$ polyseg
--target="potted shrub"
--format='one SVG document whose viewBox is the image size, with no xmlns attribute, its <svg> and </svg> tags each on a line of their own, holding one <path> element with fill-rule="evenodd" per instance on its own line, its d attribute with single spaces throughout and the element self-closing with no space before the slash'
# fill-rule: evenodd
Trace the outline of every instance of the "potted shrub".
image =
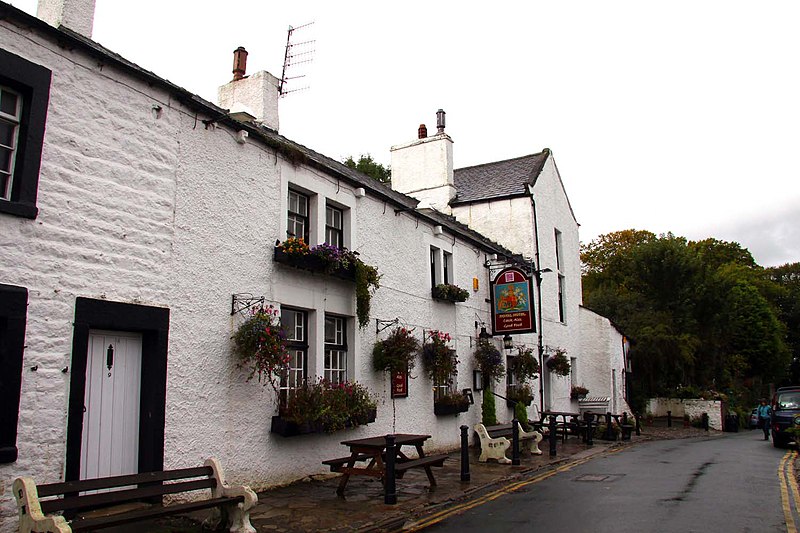
<svg viewBox="0 0 800 533">
<path fill-rule="evenodd" d="M 504 377 L 505 373 L 505 369 L 503 363 L 503 356 L 499 350 L 487 339 L 480 339 L 477 344 L 474 354 L 475 360 L 475 366 L 481 371 L 485 384 L 490 384 Z"/>
<path fill-rule="evenodd" d="M 404 327 L 395 327 L 386 339 L 376 342 L 373 348 L 373 368 L 377 371 L 404 372 L 414 367 L 416 357 L 420 349 L 420 343 L 411 333 L 411 331 Z"/>
<path fill-rule="evenodd" d="M 452 284 L 439 284 L 432 288 L 432 296 L 434 299 L 452 302 L 465 302 L 470 296 L 469 291 Z"/>
<path fill-rule="evenodd" d="M 234 352 L 238 359 L 237 366 L 249 369 L 248 381 L 256 376 L 260 382 L 271 385 L 277 394 L 279 380 L 288 368 L 290 357 L 286 344 L 286 334 L 280 323 L 279 312 L 274 306 L 251 310 L 251 316 L 237 329 L 232 338 L 234 342 Z"/>
<path fill-rule="evenodd" d="M 557 348 L 554 354 L 547 360 L 546 364 L 550 372 L 566 378 L 570 373 L 570 362 L 566 355 L 566 351 L 560 348 Z"/>
<path fill-rule="evenodd" d="M 434 402 L 434 411 L 435 415 L 439 416 L 455 414 L 468 411 L 469 405 L 470 405 L 468 397 L 460 393 L 453 392 L 440 395 Z"/>
<path fill-rule="evenodd" d="M 287 437 L 310 433 L 332 432 L 373 422 L 376 417 L 376 403 L 366 387 L 356 382 L 345 382 L 338 384 L 333 384 L 326 380 L 320 379 L 315 382 L 290 391 L 285 404 L 279 407 L 279 414 L 272 417 L 271 432 Z"/>
<path fill-rule="evenodd" d="M 585 398 L 589 391 L 586 387 L 579 385 L 575 385 L 577 386 L 572 386 L 571 391 L 571 398 L 579 400 Z"/>
</svg>

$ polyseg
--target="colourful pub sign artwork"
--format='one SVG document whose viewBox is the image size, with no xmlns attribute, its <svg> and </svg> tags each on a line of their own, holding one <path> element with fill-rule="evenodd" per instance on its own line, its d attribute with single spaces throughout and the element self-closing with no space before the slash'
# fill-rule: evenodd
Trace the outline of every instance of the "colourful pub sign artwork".
<svg viewBox="0 0 800 533">
<path fill-rule="evenodd" d="M 534 314 L 531 300 L 532 290 L 531 279 L 521 270 L 513 267 L 501 270 L 491 283 L 491 292 L 493 324 L 493 334 L 518 333 L 527 333 L 535 331 Z"/>
</svg>

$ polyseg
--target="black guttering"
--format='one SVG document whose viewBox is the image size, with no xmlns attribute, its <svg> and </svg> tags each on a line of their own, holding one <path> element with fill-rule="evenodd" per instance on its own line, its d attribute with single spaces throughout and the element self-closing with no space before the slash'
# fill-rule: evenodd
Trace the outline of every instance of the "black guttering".
<svg viewBox="0 0 800 533">
<path fill-rule="evenodd" d="M 333 174 L 347 183 L 368 190 L 371 195 L 405 210 L 432 225 L 444 225 L 454 234 L 489 253 L 496 253 L 510 257 L 516 257 L 511 251 L 463 225 L 458 225 L 446 218 L 435 217 L 416 209 L 417 200 L 393 190 L 358 172 L 351 169 L 343 164 L 284 137 L 273 130 L 234 120 L 227 115 L 228 111 L 144 69 L 93 41 L 63 26 L 56 28 L 0 0 L 0 20 L 23 24 L 54 39 L 62 47 L 68 49 L 78 48 L 101 61 L 126 71 L 152 85 L 172 93 L 177 101 L 191 109 L 214 118 L 214 122 L 234 129 L 247 131 L 249 138 L 256 138 L 291 161 Z"/>
</svg>

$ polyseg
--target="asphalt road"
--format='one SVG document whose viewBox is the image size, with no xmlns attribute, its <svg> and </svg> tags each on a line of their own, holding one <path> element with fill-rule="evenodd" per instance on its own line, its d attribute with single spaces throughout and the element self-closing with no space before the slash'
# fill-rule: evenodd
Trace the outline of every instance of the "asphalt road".
<svg viewBox="0 0 800 533">
<path fill-rule="evenodd" d="M 573 467 L 566 465 L 558 474 L 521 484 L 516 490 L 466 510 L 426 529 L 431 532 L 478 532 L 531 531 L 554 532 L 784 532 L 795 533 L 796 503 L 791 497 L 798 494 L 791 466 L 794 456 L 765 442 L 761 431 L 745 431 L 738 433 L 727 433 L 715 438 L 687 439 L 648 442 L 595 458 Z"/>
</svg>

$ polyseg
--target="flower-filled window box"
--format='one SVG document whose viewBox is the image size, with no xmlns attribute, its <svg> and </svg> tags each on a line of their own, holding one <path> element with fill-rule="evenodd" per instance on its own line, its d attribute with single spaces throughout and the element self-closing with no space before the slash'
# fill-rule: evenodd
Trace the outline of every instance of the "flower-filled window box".
<svg viewBox="0 0 800 533">
<path fill-rule="evenodd" d="M 463 302 L 467 300 L 470 295 L 468 291 L 455 285 L 447 284 L 439 284 L 432 288 L 432 297 L 437 300 L 452 302 Z"/>
<path fill-rule="evenodd" d="M 526 384 L 522 384 L 520 385 L 508 386 L 506 391 L 507 405 L 509 407 L 514 408 L 516 403 L 520 403 L 528 407 L 530 406 L 533 400 L 533 392 L 530 386 Z"/>
<path fill-rule="evenodd" d="M 303 270 L 323 274 L 356 283 L 356 304 L 359 327 L 364 328 L 369 322 L 370 305 L 372 293 L 379 288 L 380 275 L 376 268 L 363 262 L 358 256 L 358 252 L 324 243 L 310 248 L 302 238 L 290 238 L 282 243 L 277 241 L 274 251 L 274 261 L 283 264 Z"/>
<path fill-rule="evenodd" d="M 440 394 L 439 397 L 434 400 L 434 414 L 438 416 L 450 415 L 468 411 L 470 403 L 469 398 L 463 394 L 459 393 L 449 393 L 445 394 Z"/>
<path fill-rule="evenodd" d="M 579 385 L 576 385 L 571 387 L 571 398 L 578 400 L 585 398 L 589 391 L 587 388 Z"/>
<path fill-rule="evenodd" d="M 356 382 L 345 382 L 335 385 L 325 380 L 319 380 L 312 384 L 307 384 L 300 388 L 290 391 L 286 404 L 279 409 L 279 414 L 272 417 L 271 432 L 287 437 L 312 433 L 329 433 L 374 422 L 376 418 L 376 403 L 366 387 Z"/>
</svg>

